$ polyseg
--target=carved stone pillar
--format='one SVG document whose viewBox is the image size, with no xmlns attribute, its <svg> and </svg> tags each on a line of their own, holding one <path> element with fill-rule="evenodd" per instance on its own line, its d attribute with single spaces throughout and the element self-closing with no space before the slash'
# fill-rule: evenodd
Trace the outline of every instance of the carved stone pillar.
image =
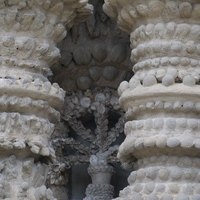
<svg viewBox="0 0 200 200">
<path fill-rule="evenodd" d="M 92 155 L 90 159 L 90 164 L 88 170 L 89 175 L 91 176 L 92 182 L 86 189 L 86 198 L 85 196 L 84 200 L 96 199 L 100 199 L 109 200 L 113 199 L 114 193 L 114 188 L 111 184 L 111 178 L 114 172 L 114 168 L 109 164 L 108 163 L 104 157 L 101 161 L 101 158 L 98 158 L 98 155 Z"/>
<path fill-rule="evenodd" d="M 126 140 L 120 145 L 118 156 L 124 165 L 132 165 L 136 159 L 135 170 L 130 175 L 128 180 L 130 185 L 120 193 L 120 199 L 132 199 L 141 200 L 139 199 L 186 200 L 195 200 L 200 199 L 200 161 L 199 157 L 200 149 L 200 122 L 199 118 L 200 114 L 200 88 L 199 84 L 200 72 L 200 2 L 197 0 L 188 0 L 184 1 L 178 0 L 147 0 L 149 1 L 135 0 L 130 1 L 124 0 L 105 0 L 104 11 L 111 17 L 117 19 L 118 26 L 124 30 L 130 33 L 131 37 L 132 52 L 131 59 L 137 62 L 132 68 L 135 74 L 129 82 L 122 82 L 118 90 L 120 95 L 120 103 L 126 112 L 128 121 L 125 125 Z"/>
<path fill-rule="evenodd" d="M 31 200 L 42 199 L 54 199 L 51 191 L 44 186 L 46 178 L 46 165 L 41 161 L 47 158 L 55 159 L 54 151 L 49 145 L 50 136 L 53 131 L 54 125 L 59 119 L 59 110 L 61 109 L 65 93 L 57 84 L 52 84 L 48 81 L 47 76 L 50 66 L 60 55 L 59 49 L 56 47 L 56 43 L 62 40 L 66 34 L 65 26 L 71 27 L 73 23 L 81 20 L 90 13 L 92 8 L 87 3 L 87 1 L 69 0 L 64 1 L 56 0 L 9 0 L 7 1 L 0 1 L 0 24 L 1 28 L 0 33 L 0 167 L 1 171 L 0 180 L 1 199 L 27 199 Z"/>
</svg>

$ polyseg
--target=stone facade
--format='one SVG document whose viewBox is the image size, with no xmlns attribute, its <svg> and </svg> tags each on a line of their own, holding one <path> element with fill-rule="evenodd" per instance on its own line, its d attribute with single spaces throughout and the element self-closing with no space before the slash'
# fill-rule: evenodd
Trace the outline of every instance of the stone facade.
<svg viewBox="0 0 200 200">
<path fill-rule="evenodd" d="M 198 0 L 150 0 L 146 1 L 142 0 L 71 0 L 0 0 L 0 66 L 0 131 L 0 199 L 18 200 L 110 200 L 114 198 L 122 200 L 200 200 L 199 167 L 200 138 L 198 134 L 200 127 L 199 115 L 200 110 L 199 91 L 200 73 L 199 69 L 200 41 L 200 4 Z"/>
</svg>

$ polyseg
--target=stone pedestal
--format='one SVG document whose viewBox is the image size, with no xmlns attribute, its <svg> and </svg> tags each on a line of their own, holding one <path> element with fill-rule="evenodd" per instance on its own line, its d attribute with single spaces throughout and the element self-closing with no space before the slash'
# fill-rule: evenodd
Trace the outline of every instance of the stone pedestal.
<svg viewBox="0 0 200 200">
<path fill-rule="evenodd" d="M 1 26 L 0 35 L 0 151 L 0 158 L 2 187 L 1 199 L 44 199 L 54 199 L 51 191 L 47 189 L 44 185 L 46 178 L 46 158 L 55 159 L 54 151 L 49 145 L 50 136 L 54 129 L 54 125 L 59 119 L 59 111 L 62 107 L 65 93 L 56 83 L 52 84 L 48 81 L 47 76 L 50 71 L 49 67 L 53 64 L 60 55 L 59 49 L 56 47 L 56 43 L 62 40 L 66 34 L 66 30 L 65 26 L 71 27 L 74 22 L 81 20 L 90 13 L 92 8 L 87 3 L 87 1 L 70 0 L 66 1 L 42 0 L 9 0 L 0 2 L 0 22 Z"/>
<path fill-rule="evenodd" d="M 134 75 L 129 82 L 122 82 L 119 87 L 120 103 L 125 111 L 128 120 L 125 126 L 126 139 L 122 144 L 119 149 L 118 157 L 125 166 L 130 167 L 137 160 L 134 167 L 136 171 L 132 172 L 128 180 L 130 185 L 121 192 L 119 199 L 146 199 L 189 200 L 200 199 L 199 169 L 200 165 L 199 152 L 200 154 L 200 134 L 199 136 L 200 122 L 199 118 L 200 112 L 200 102 L 199 104 L 200 90 L 199 82 L 200 76 L 200 61 L 199 57 L 200 53 L 200 2 L 196 0 L 179 1 L 153 0 L 144 1 L 140 0 L 127 1 L 121 0 L 106 0 L 104 6 L 104 11 L 111 17 L 116 19 L 120 28 L 130 33 L 130 37 L 132 49 L 131 61 L 137 61 L 133 67 Z"/>
<path fill-rule="evenodd" d="M 112 166 L 107 164 L 102 164 L 101 163 L 94 165 L 90 165 L 88 169 L 88 172 L 91 177 L 92 181 L 92 184 L 89 184 L 86 190 L 86 198 L 84 198 L 84 200 L 88 200 L 92 199 L 97 200 L 109 200 L 113 198 L 114 194 L 114 188 L 110 183 L 112 175 L 114 172 L 114 170 Z"/>
</svg>

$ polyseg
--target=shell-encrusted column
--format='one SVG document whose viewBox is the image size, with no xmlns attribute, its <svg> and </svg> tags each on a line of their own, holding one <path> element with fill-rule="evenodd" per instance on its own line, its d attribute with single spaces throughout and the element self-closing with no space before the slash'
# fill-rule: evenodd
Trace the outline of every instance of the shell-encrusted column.
<svg viewBox="0 0 200 200">
<path fill-rule="evenodd" d="M 134 75 L 129 82 L 122 82 L 118 90 L 120 97 L 120 103 L 125 111 L 128 120 L 125 126 L 126 140 L 120 145 L 118 156 L 122 163 L 126 166 L 133 165 L 136 160 L 134 171 L 130 175 L 128 180 L 130 185 L 121 192 L 119 199 L 124 200 L 132 199 L 139 200 L 196 200 L 200 199 L 200 133 L 200 88 L 199 84 L 200 72 L 200 2 L 197 0 L 170 0 L 105 0 L 104 11 L 111 17 L 116 19 L 120 28 L 130 33 L 131 45 L 133 49 L 131 57 L 136 63 L 133 67 Z"/>
<path fill-rule="evenodd" d="M 50 71 L 49 67 L 53 64 L 60 55 L 59 49 L 56 47 L 56 43 L 61 41 L 66 36 L 66 27 L 70 28 L 74 23 L 82 20 L 91 13 L 92 7 L 88 5 L 86 0 L 67 0 L 63 1 L 59 0 L 9 0 L 0 2 L 0 97 L 0 167 L 1 171 L 0 180 L 1 199 L 27 199 L 31 200 L 48 199 L 54 199 L 51 191 L 44 186 L 46 178 L 46 166 L 41 161 L 48 157 L 54 159 L 55 157 L 53 149 L 49 145 L 49 140 L 54 128 L 54 124 L 59 120 L 59 111 L 62 107 L 65 93 L 56 83 L 52 84 L 48 81 L 47 76 Z"/>
</svg>

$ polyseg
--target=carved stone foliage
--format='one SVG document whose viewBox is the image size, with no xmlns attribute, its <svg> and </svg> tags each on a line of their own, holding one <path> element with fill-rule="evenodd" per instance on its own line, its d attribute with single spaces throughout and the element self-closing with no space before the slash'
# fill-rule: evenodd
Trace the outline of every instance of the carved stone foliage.
<svg viewBox="0 0 200 200">
<path fill-rule="evenodd" d="M 73 27 L 63 42 L 59 46 L 61 50 L 61 60 L 55 65 L 52 68 L 54 74 L 53 79 L 56 82 L 70 95 L 73 91 L 80 90 L 85 91 L 88 89 L 92 90 L 97 87 L 108 87 L 116 89 L 122 80 L 129 80 L 131 75 L 130 50 L 130 43 L 127 35 L 119 30 L 114 22 L 108 18 L 102 10 L 103 0 L 97 1 L 93 0 L 89 2 L 92 3 L 94 7 L 94 14 L 87 18 L 86 22 Z"/>
<path fill-rule="evenodd" d="M 76 150 L 78 154 L 73 156 L 68 155 L 64 160 L 65 164 L 70 166 L 76 164 L 84 162 L 88 163 L 91 155 L 96 155 L 101 150 L 102 159 L 106 159 L 110 163 L 115 162 L 116 158 L 111 155 L 118 149 L 114 146 L 110 146 L 114 142 L 115 142 L 119 134 L 123 132 L 123 126 L 122 128 L 124 122 L 123 117 L 123 113 L 119 107 L 118 98 L 112 90 L 108 89 L 104 89 L 95 92 L 94 93 L 88 90 L 84 93 L 80 91 L 70 96 L 66 97 L 65 102 L 65 106 L 64 110 L 62 114 L 62 118 L 73 130 L 77 136 L 88 142 L 87 144 L 83 142 L 77 138 L 68 137 L 61 139 L 57 138 L 53 139 L 52 143 L 53 143 L 57 149 L 57 145 L 60 146 L 66 145 Z M 93 120 L 95 124 L 95 129 L 87 128 L 83 122 L 81 116 L 87 116 Z M 113 127 L 109 128 L 109 114 L 112 110 L 117 116 L 117 123 Z"/>
<path fill-rule="evenodd" d="M 86 90 L 88 91 L 84 92 L 79 91 L 71 95 L 66 97 L 64 110 L 62 114 L 62 118 L 69 127 L 69 133 L 64 137 L 59 137 L 59 134 L 51 140 L 56 153 L 58 162 L 62 163 L 68 168 L 74 165 L 77 165 L 90 163 L 90 167 L 87 169 L 92 179 L 92 184 L 88 186 L 86 191 L 87 199 L 89 199 L 93 197 L 97 199 L 112 199 L 114 192 L 114 188 L 110 184 L 110 178 L 114 171 L 110 164 L 118 162 L 116 156 L 116 152 L 118 149 L 116 142 L 117 139 L 123 131 L 124 115 L 120 108 L 119 109 L 118 98 L 116 92 L 110 89 L 99 89 L 95 91 Z M 98 187 L 105 188 L 109 188 L 102 193 L 97 191 Z M 114 119 L 114 124 L 110 121 L 112 116 Z M 90 126 L 87 128 L 87 120 L 89 120 Z M 108 193 L 104 192 L 108 190 Z M 92 122 L 94 126 L 93 128 Z"/>
<path fill-rule="evenodd" d="M 131 52 L 131 60 L 137 62 L 133 67 L 134 75 L 129 82 L 123 80 L 118 89 L 120 96 L 120 104 L 126 112 L 128 121 L 125 125 L 125 130 L 126 138 L 119 149 L 118 158 L 124 163 L 132 165 L 137 160 L 134 169 L 129 178 L 129 186 L 122 191 L 118 199 L 170 199 L 174 200 L 183 199 L 199 199 L 200 195 L 198 178 L 199 168 L 199 156 L 200 148 L 199 143 L 200 139 L 198 134 L 199 126 L 199 81 L 200 77 L 199 66 L 199 46 L 200 42 L 199 33 L 200 28 L 199 17 L 200 4 L 198 0 L 190 1 L 175 1 L 157 0 L 143 1 L 139 0 L 133 1 L 111 0 L 105 0 L 104 9 L 107 14 L 116 19 L 120 28 L 130 33 L 131 42 L 133 50 Z"/>
</svg>

